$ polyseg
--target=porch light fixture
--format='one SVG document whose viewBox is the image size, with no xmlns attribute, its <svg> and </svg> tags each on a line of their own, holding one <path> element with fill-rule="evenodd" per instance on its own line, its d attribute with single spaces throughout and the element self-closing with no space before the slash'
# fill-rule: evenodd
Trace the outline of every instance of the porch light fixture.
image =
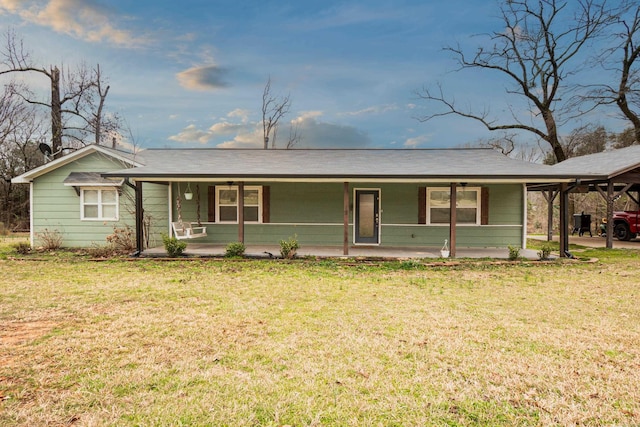
<svg viewBox="0 0 640 427">
<path fill-rule="evenodd" d="M 190 184 L 189 182 L 186 190 L 184 194 L 184 196 L 186 200 L 190 200 L 193 198 L 193 194 L 190 188 Z"/>
</svg>

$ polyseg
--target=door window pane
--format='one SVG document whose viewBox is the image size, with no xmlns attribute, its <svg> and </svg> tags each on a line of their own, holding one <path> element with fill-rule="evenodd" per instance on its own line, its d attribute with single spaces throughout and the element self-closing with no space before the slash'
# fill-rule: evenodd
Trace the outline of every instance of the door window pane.
<svg viewBox="0 0 640 427">
<path fill-rule="evenodd" d="M 375 198 L 373 194 L 365 194 L 359 194 L 358 205 L 358 235 L 362 238 L 370 238 L 375 236 Z"/>
</svg>

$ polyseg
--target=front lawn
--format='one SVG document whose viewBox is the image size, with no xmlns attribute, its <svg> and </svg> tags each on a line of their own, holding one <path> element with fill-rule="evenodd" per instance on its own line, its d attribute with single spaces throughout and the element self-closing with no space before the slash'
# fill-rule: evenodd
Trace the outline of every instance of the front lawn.
<svg viewBox="0 0 640 427">
<path fill-rule="evenodd" d="M 290 426 L 545 425 L 640 425 L 640 355 L 639 252 L 591 250 L 578 254 L 599 262 L 462 263 L 452 267 L 423 267 L 419 262 L 373 263 L 330 261 L 247 261 L 193 260 L 187 261 L 121 260 L 96 262 L 70 256 L 14 260 L 5 249 L 0 273 L 0 425 L 168 425 Z"/>
</svg>

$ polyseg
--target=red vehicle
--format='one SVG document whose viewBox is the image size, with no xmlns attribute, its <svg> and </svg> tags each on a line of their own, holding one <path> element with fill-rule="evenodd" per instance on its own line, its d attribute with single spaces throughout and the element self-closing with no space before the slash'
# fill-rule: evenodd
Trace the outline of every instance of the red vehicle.
<svg viewBox="0 0 640 427">
<path fill-rule="evenodd" d="M 618 240 L 627 241 L 635 238 L 640 232 L 640 211 L 617 211 L 613 213 L 613 234 Z"/>
</svg>

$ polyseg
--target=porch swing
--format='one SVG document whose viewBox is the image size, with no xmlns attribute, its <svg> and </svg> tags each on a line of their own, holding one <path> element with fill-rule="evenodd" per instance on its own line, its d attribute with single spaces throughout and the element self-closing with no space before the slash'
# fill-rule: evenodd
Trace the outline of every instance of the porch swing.
<svg viewBox="0 0 640 427">
<path fill-rule="evenodd" d="M 202 225 L 200 217 L 200 198 L 199 185 L 196 185 L 197 221 L 196 223 L 190 222 L 184 222 L 182 218 L 181 204 L 182 202 L 180 186 L 178 182 L 178 194 L 176 200 L 176 208 L 178 216 L 178 221 L 171 223 L 174 235 L 178 240 L 199 238 L 208 236 L 207 235 L 206 227 Z M 193 196 L 190 190 L 190 182 L 185 193 L 185 199 L 190 200 Z"/>
</svg>

